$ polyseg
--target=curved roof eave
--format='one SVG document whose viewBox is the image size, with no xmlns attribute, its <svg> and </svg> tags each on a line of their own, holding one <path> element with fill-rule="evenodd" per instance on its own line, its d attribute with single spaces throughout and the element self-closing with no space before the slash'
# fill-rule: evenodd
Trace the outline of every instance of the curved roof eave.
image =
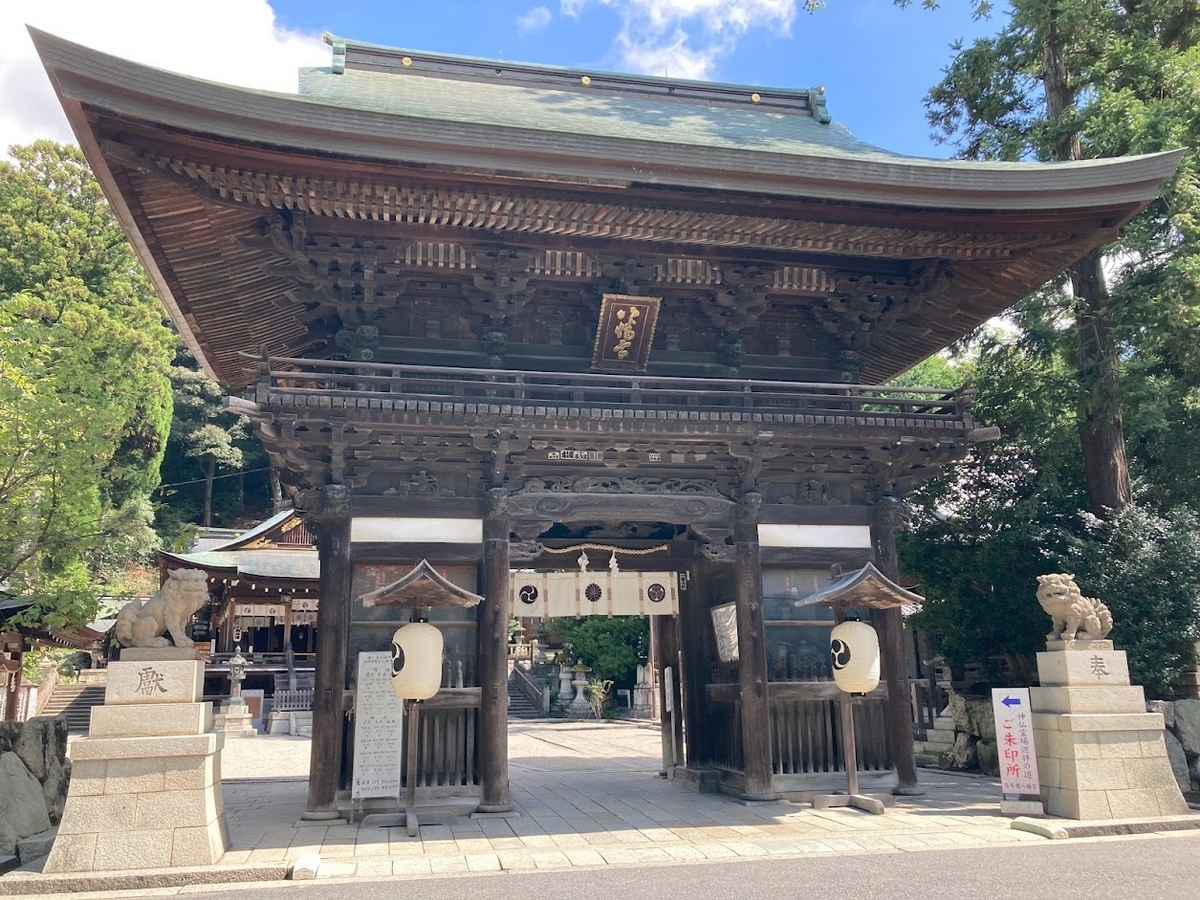
<svg viewBox="0 0 1200 900">
<path fill-rule="evenodd" d="M 345 107 L 294 95 L 248 90 L 175 74 L 123 60 L 30 28 L 35 45 L 84 148 L 95 139 L 85 116 L 77 114 L 85 107 L 188 132 L 221 137 L 241 145 L 249 143 L 326 156 L 345 156 L 388 164 L 405 163 L 526 180 L 631 183 L 719 191 L 733 191 L 912 207 L 999 210 L 1073 209 L 1149 202 L 1175 170 L 1184 150 L 1124 158 L 1062 163 L 986 163 L 830 152 L 807 155 L 546 131 L 466 122 L 454 122 Z"/>
</svg>

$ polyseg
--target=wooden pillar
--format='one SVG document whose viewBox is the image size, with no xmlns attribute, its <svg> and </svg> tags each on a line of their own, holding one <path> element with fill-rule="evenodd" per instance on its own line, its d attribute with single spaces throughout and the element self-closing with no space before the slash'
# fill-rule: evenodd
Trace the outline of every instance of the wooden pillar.
<svg viewBox="0 0 1200 900">
<path fill-rule="evenodd" d="M 737 505 L 734 533 L 735 553 L 735 587 L 739 656 L 739 690 L 741 714 L 741 735 L 744 784 L 742 798 L 750 800 L 773 800 L 779 797 L 773 786 L 769 704 L 762 605 L 762 581 L 758 527 L 762 503 L 761 494 L 749 491 L 740 498 Z"/>
<path fill-rule="evenodd" d="M 22 681 L 22 665 L 25 653 L 16 653 L 14 659 L 16 663 L 15 671 L 3 672 L 7 682 L 5 711 L 4 720 L 9 721 L 16 721 L 18 713 L 18 706 Z"/>
<path fill-rule="evenodd" d="M 684 765 L 683 729 L 679 643 L 679 620 L 677 616 L 653 616 L 651 621 L 657 652 L 656 656 L 658 689 L 657 693 L 662 743 L 662 766 L 659 773 L 666 777 L 670 776 L 672 767 Z M 663 672 L 669 668 L 671 672 L 669 683 Z"/>
<path fill-rule="evenodd" d="M 711 723 L 711 706 L 705 689 L 711 678 L 714 659 L 713 627 L 710 610 L 714 589 L 713 578 L 709 566 L 696 566 L 689 572 L 689 588 L 680 596 L 679 635 L 679 668 L 676 691 L 682 705 L 677 714 L 687 737 L 680 764 L 686 763 L 688 769 L 701 769 L 714 763 L 717 734 Z"/>
<path fill-rule="evenodd" d="M 338 818 L 337 799 L 343 755 L 344 695 L 352 577 L 349 497 L 347 487 L 340 485 L 329 485 L 319 491 L 302 492 L 296 503 L 316 525 L 320 567 L 318 622 L 320 644 L 315 663 L 313 710 L 313 729 L 310 756 L 310 774 L 306 811 L 301 814 L 303 819 L 318 820 Z"/>
<path fill-rule="evenodd" d="M 905 659 L 902 614 L 899 608 L 883 609 L 879 615 L 882 675 L 888 690 L 888 699 L 885 708 L 885 721 L 889 746 L 898 781 L 892 793 L 903 796 L 914 796 L 923 793 L 917 781 L 913 739 L 913 721 Z M 872 527 L 872 540 L 876 566 L 884 576 L 894 581 L 898 580 L 898 567 L 895 534 L 902 512 L 901 500 L 885 495 L 876 504 Z"/>
<path fill-rule="evenodd" d="M 478 764 L 481 786 L 480 812 L 504 812 L 512 809 L 508 772 L 508 692 L 507 627 L 510 603 L 508 490 L 494 487 L 487 492 L 483 534 L 483 601 L 478 618 L 478 648 L 481 695 L 478 753 Z"/>
</svg>

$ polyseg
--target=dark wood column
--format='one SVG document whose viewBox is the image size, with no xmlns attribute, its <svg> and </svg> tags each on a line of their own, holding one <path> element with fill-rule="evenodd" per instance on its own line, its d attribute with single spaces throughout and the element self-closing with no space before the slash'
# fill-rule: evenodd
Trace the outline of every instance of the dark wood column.
<svg viewBox="0 0 1200 900">
<path fill-rule="evenodd" d="M 22 667 L 24 652 L 18 652 L 13 655 L 13 666 L 0 669 L 0 674 L 4 675 L 7 685 L 5 703 L 5 710 L 4 721 L 16 721 L 18 712 L 17 708 L 22 684 Z"/>
<path fill-rule="evenodd" d="M 739 686 L 744 787 L 742 797 L 749 800 L 773 800 L 779 797 L 773 786 L 769 705 L 762 606 L 762 579 L 758 530 L 762 501 L 760 493 L 748 492 L 737 503 L 734 533 L 735 553 L 735 581 L 739 660 Z"/>
<path fill-rule="evenodd" d="M 478 809 L 482 812 L 503 812 L 513 809 L 509 788 L 507 735 L 508 709 L 507 627 L 510 603 L 508 490 L 494 487 L 486 493 L 486 508 L 483 526 L 483 601 L 478 616 L 478 649 L 481 698 L 478 747 L 481 799 Z"/>
<path fill-rule="evenodd" d="M 902 614 L 898 607 L 879 611 L 882 675 L 889 691 L 885 711 L 887 737 L 898 781 L 892 793 L 903 796 L 919 795 L 923 793 L 918 783 L 914 756 L 912 711 L 905 659 Z M 894 581 L 899 580 L 895 533 L 903 512 L 902 502 L 895 497 L 884 496 L 876 504 L 872 527 L 872 541 L 876 566 L 884 576 Z"/>
<path fill-rule="evenodd" d="M 301 818 L 314 820 L 339 818 L 336 803 L 342 765 L 345 679 L 352 572 L 350 557 L 350 517 L 348 489 L 341 485 L 330 485 L 317 491 L 305 491 L 297 496 L 296 506 L 316 527 L 320 566 L 320 592 L 317 623 L 319 646 L 315 662 L 313 709 L 313 726 L 307 806 Z"/>
<path fill-rule="evenodd" d="M 679 619 L 675 616 L 651 616 L 657 648 L 658 703 L 662 744 L 662 766 L 659 773 L 667 777 L 671 774 L 670 767 L 684 765 L 683 729 L 679 643 Z M 671 671 L 670 684 L 666 679 L 664 673 L 668 667 Z"/>
</svg>

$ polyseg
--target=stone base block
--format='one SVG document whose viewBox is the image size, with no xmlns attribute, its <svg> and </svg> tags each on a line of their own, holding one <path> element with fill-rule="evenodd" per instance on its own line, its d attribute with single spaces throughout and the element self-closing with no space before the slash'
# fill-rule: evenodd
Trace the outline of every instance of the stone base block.
<svg viewBox="0 0 1200 900">
<path fill-rule="evenodd" d="M 1044 806 L 1048 815 L 1074 819 L 1115 819 L 1183 815 L 1188 811 L 1168 761 L 1160 714 L 1100 715 L 1052 715 L 1040 713 L 1034 715 L 1034 734 Z M 1120 727 L 1083 729 L 1079 725 L 1096 722 Z"/>
<path fill-rule="evenodd" d="M 158 704 L 137 704 L 110 706 L 97 706 L 92 709 L 89 736 L 93 738 L 115 738 L 198 735 L 212 731 L 212 702 L 207 702 L 194 703 Z"/>
<path fill-rule="evenodd" d="M 1078 652 L 1111 651 L 1115 649 L 1112 640 L 1095 640 L 1082 638 L 1067 640 L 1046 640 L 1047 652 L 1055 652 L 1074 651 Z"/>
<path fill-rule="evenodd" d="M 1045 713 L 1102 714 L 1144 713 L 1146 709 L 1143 689 L 1139 686 L 1111 684 L 1107 685 L 1062 686 L 1047 686 L 1031 688 L 1031 707 Z"/>
<path fill-rule="evenodd" d="M 1130 685 L 1126 652 L 1108 649 L 1085 652 L 1038 652 L 1037 663 L 1040 684 L 1044 687 L 1070 685 Z"/>
<path fill-rule="evenodd" d="M 57 838 L 43 871 L 49 873 L 84 872 L 215 864 L 226 851 L 227 837 L 221 789 L 220 758 L 223 736 L 210 733 L 186 736 L 80 738 L 73 746 L 73 777 Z"/>
<path fill-rule="evenodd" d="M 182 647 L 171 646 L 158 648 L 126 647 L 121 648 L 118 659 L 125 662 L 194 660 L 198 659 L 198 654 L 195 647 Z"/>
<path fill-rule="evenodd" d="M 227 706 L 223 712 L 214 715 L 214 729 L 228 737 L 250 737 L 257 736 L 258 731 L 254 728 L 252 714 L 247 706 L 242 705 L 239 707 Z"/>
<path fill-rule="evenodd" d="M 311 711 L 273 711 L 267 715 L 266 731 L 270 734 L 312 735 L 313 716 Z"/>
<path fill-rule="evenodd" d="M 166 660 L 120 661 L 110 663 L 107 669 L 105 705 L 194 703 L 200 701 L 203 695 L 204 662 L 194 660 Z"/>
</svg>

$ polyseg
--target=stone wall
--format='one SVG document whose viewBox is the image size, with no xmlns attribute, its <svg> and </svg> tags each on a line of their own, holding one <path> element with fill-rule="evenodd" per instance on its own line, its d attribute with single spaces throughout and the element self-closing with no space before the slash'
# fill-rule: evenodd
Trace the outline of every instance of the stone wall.
<svg viewBox="0 0 1200 900">
<path fill-rule="evenodd" d="M 64 716 L 54 718 L 34 718 L 24 722 L 0 722 L 0 858 L 16 856 L 18 843 L 23 839 L 47 831 L 60 820 L 65 804 L 71 772 L 71 761 L 66 757 L 68 725 Z"/>
<path fill-rule="evenodd" d="M 919 758 L 926 764 L 949 770 L 978 771 L 995 776 L 999 776 L 995 723 L 990 699 L 970 696 L 950 691 L 947 708 L 939 714 L 933 728 L 929 730 L 926 741 L 916 743 L 915 748 Z"/>
<path fill-rule="evenodd" d="M 1172 769 L 1181 791 L 1187 794 L 1200 795 L 1200 699 L 1187 699 L 1176 701 L 1153 701 L 1147 705 L 1151 711 L 1162 713 L 1166 724 L 1165 742 Z"/>
<path fill-rule="evenodd" d="M 951 692 L 947 707 L 939 716 L 930 734 L 931 741 L 917 743 L 916 748 L 929 764 L 948 770 L 977 770 L 993 776 L 999 776 L 995 728 L 991 700 Z M 1148 711 L 1162 713 L 1166 724 L 1165 741 L 1169 759 L 1181 791 L 1185 793 L 1200 796 L 1200 699 L 1187 699 L 1176 701 L 1152 701 L 1147 704 Z"/>
</svg>

